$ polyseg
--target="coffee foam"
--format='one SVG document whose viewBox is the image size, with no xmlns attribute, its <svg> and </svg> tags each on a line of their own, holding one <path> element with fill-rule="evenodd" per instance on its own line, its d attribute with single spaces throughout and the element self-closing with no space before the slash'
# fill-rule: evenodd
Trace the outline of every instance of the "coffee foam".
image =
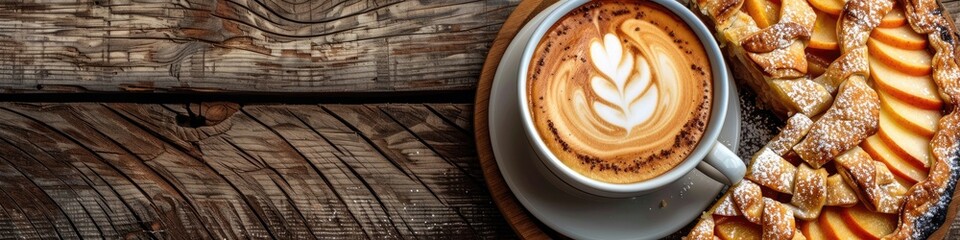
<svg viewBox="0 0 960 240">
<path fill-rule="evenodd" d="M 588 177 L 607 182 L 622 183 L 636 182 L 655 177 L 674 167 L 689 155 L 701 137 L 708 121 L 712 94 L 710 66 L 703 48 L 695 34 L 684 22 L 667 10 L 653 3 L 609 0 L 592 2 L 569 13 L 554 25 L 536 49 L 527 83 L 530 109 L 542 139 L 566 165 Z"/>
</svg>

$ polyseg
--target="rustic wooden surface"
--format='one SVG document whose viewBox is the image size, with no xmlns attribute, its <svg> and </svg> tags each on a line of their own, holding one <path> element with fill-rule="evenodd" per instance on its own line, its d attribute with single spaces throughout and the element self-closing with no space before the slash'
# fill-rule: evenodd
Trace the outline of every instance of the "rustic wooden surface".
<svg viewBox="0 0 960 240">
<path fill-rule="evenodd" d="M 360 0 L 312 1 L 247 0 L 81 0 L 73 1 L 37 0 L 0 0 L 0 90 L 7 92 L 79 92 L 102 91 L 117 92 L 196 91 L 209 92 L 236 91 L 256 93 L 270 92 L 406 91 L 415 90 L 472 90 L 489 45 L 503 21 L 519 0 L 450 0 L 444 1 Z"/>
<path fill-rule="evenodd" d="M 193 237 L 214 238 L 274 238 L 287 239 L 340 237 L 403 238 L 438 236 L 455 238 L 504 237 L 513 235 L 488 195 L 469 133 L 471 106 L 463 104 L 289 105 L 238 106 L 234 104 L 176 105 L 142 104 L 30 104 L 0 103 L 0 167 L 0 237 L 110 238 L 126 237 L 147 238 Z M 190 111 L 204 113 L 208 118 L 191 125 Z"/>
<path fill-rule="evenodd" d="M 0 103 L 0 238 L 182 239 L 211 238 L 303 239 L 326 238 L 490 238 L 539 237 L 552 233 L 515 203 L 493 198 L 513 198 L 489 163 L 480 161 L 474 139 L 472 92 L 485 84 L 480 78 L 485 56 L 505 36 L 500 25 L 516 28 L 521 23 L 505 23 L 509 14 L 529 15 L 542 9 L 540 0 L 336 0 L 332 1 L 200 0 L 0 0 L 0 100 L 17 101 Z M 765 140 L 766 134 L 746 136 L 741 145 L 750 146 Z M 960 1 L 948 0 L 943 5 L 955 16 L 960 15 Z M 960 221 L 953 221 L 949 236 L 960 236 Z M 199 99 L 231 101 L 185 104 Z M 98 102 L 155 102 L 159 104 L 107 103 Z M 295 105 L 265 104 L 256 102 L 299 103 Z"/>
</svg>

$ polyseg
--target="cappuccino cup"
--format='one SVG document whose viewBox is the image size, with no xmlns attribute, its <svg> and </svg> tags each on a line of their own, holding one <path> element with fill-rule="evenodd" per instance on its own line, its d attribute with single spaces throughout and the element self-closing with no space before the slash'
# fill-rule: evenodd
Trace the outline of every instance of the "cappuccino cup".
<svg viewBox="0 0 960 240">
<path fill-rule="evenodd" d="M 523 128 L 538 159 L 562 182 L 586 193 L 606 197 L 632 197 L 649 193 L 678 180 L 695 168 L 714 179 L 728 185 L 742 180 L 746 169 L 743 161 L 717 140 L 726 114 L 730 91 L 727 69 L 718 46 L 708 29 L 692 12 L 674 0 L 572 0 L 557 2 L 540 22 L 531 22 L 536 28 L 523 50 L 518 78 L 518 93 Z"/>
</svg>

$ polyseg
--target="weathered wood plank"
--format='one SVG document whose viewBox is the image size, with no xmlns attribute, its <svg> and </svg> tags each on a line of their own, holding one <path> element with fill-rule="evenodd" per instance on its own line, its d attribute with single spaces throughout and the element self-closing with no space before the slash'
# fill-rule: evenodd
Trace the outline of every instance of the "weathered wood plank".
<svg viewBox="0 0 960 240">
<path fill-rule="evenodd" d="M 246 92 L 344 92 L 435 90 L 472 90 L 488 48 L 499 27 L 519 0 L 470 1 L 466 0 L 442 1 L 363 0 L 307 1 L 253 0 L 158 0 L 91 0 L 69 1 L 37 0 L 0 1 L 0 92 L 56 92 L 125 91 L 142 92 L 194 91 L 209 92 L 233 91 Z"/>
<path fill-rule="evenodd" d="M 502 219 L 490 218 L 499 215 L 492 212 L 497 210 L 488 206 L 492 204 L 489 199 L 474 197 L 478 195 L 489 196 L 477 166 L 476 154 L 469 148 L 463 148 L 461 144 L 472 144 L 472 137 L 461 132 L 451 131 L 455 128 L 442 122 L 423 105 L 367 105 L 366 108 L 345 109 L 332 106 L 327 107 L 368 138 L 383 154 L 394 162 L 409 170 L 416 180 L 425 185 L 428 191 L 445 205 L 454 209 L 456 214 L 467 222 L 470 231 L 482 235 L 494 234 L 503 224 Z M 444 125 L 436 127 L 436 134 L 452 133 L 446 139 L 440 140 L 424 134 L 419 126 L 432 125 L 436 122 Z M 415 109 L 423 115 L 409 116 L 395 114 L 395 109 Z"/>
<path fill-rule="evenodd" d="M 457 127 L 462 131 L 468 134 L 473 130 L 473 109 L 471 105 L 461 105 L 439 104 L 426 104 L 427 108 L 435 113 L 452 125 Z"/>
<path fill-rule="evenodd" d="M 120 154 L 120 150 L 101 134 L 83 123 L 68 109 L 61 107 L 39 111 L 39 106 L 15 105 L 4 105 L 0 116 L 3 120 L 2 131 L 5 138 L 14 140 L 24 137 L 26 143 L 7 142 L 23 149 L 28 149 L 26 142 L 37 148 L 34 152 L 47 152 L 52 158 L 61 159 L 60 168 L 72 167 L 81 172 L 80 176 L 89 180 L 87 184 L 78 184 L 74 187 L 75 191 L 93 193 L 105 199 L 117 218 L 115 225 L 127 226 L 124 230 L 139 229 L 146 229 L 144 218 L 150 218 L 165 221 L 157 215 L 162 214 L 178 203 L 174 198 L 166 198 L 162 193 L 169 189 L 156 181 L 155 172 L 147 170 L 143 162 L 131 160 L 129 155 L 125 156 Z M 197 235 L 203 230 L 197 230 L 196 218 L 183 213 L 182 219 L 169 219 L 181 224 L 196 225 L 185 232 Z M 154 205 L 154 199 L 167 202 L 155 208 L 147 207 Z M 51 112 L 61 113 L 56 115 L 48 114 Z"/>
<path fill-rule="evenodd" d="M 424 105 L 269 105 L 241 106 L 225 102 L 183 105 L 74 103 L 70 104 L 34 104 L 0 103 L 0 206 L 0 236 L 19 238 L 222 238 L 233 239 L 256 238 L 302 239 L 329 238 L 419 238 L 423 237 L 490 238 L 512 238 L 512 233 L 494 206 L 479 175 L 479 163 L 473 153 L 473 138 L 439 114 L 435 109 L 466 109 L 470 106 L 446 104 Z"/>
<path fill-rule="evenodd" d="M 11 168 L 16 171 L 18 175 L 27 179 L 36 187 L 41 189 L 52 198 L 59 199 L 74 199 L 74 201 L 56 202 L 58 208 L 66 213 L 70 222 L 76 227 L 81 236 L 89 238 L 119 238 L 118 233 L 115 228 L 111 214 L 105 209 L 101 198 L 88 192 L 79 192 L 71 188 L 63 188 L 63 186 L 72 187 L 70 186 L 88 185 L 85 181 L 74 175 L 60 175 L 56 173 L 79 174 L 75 170 L 57 162 L 49 157 L 34 151 L 35 156 L 23 150 L 16 149 L 17 145 L 28 149 L 33 147 L 20 141 L 20 144 L 0 145 L 0 152 L 7 153 L 0 157 L 5 164 L 2 169 L 7 171 Z M 18 141 L 23 139 L 5 138 L 4 141 Z M 119 213 L 116 217 L 122 217 Z"/>
<path fill-rule="evenodd" d="M 347 128 L 357 132 L 351 139 L 330 139 L 333 143 L 349 151 L 354 155 L 360 166 L 354 168 L 360 173 L 369 172 L 368 181 L 373 188 L 391 188 L 377 195 L 384 201 L 386 208 L 403 209 L 400 213 L 405 215 L 401 220 L 411 229 L 452 236 L 468 237 L 478 234 L 469 224 L 469 220 L 462 214 L 456 206 L 451 205 L 443 195 L 469 182 L 455 175 L 445 178 L 437 176 L 450 171 L 448 167 L 438 163 L 435 156 L 431 156 L 425 147 L 409 146 L 416 143 L 416 139 L 410 139 L 408 133 L 377 111 L 363 106 L 329 105 L 322 108 L 341 122 Z M 399 192 L 410 192 L 410 196 L 403 197 Z M 447 227 L 435 229 L 433 228 L 444 224 Z M 360 151 L 350 149 L 358 147 Z"/>
</svg>

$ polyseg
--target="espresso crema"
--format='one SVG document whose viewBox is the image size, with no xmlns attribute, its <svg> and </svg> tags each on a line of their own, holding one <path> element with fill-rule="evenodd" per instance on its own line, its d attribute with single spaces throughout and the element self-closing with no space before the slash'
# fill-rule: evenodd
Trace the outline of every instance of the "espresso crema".
<svg viewBox="0 0 960 240">
<path fill-rule="evenodd" d="M 633 183 L 656 177 L 675 167 L 692 152 L 702 137 L 709 119 L 712 94 L 711 67 L 703 46 L 694 32 L 682 19 L 656 3 L 640 1 L 602 0 L 588 3 L 567 14 L 551 27 L 538 45 L 531 61 L 527 81 L 528 104 L 539 135 L 550 149 L 565 165 L 588 177 L 608 183 Z"/>
</svg>

